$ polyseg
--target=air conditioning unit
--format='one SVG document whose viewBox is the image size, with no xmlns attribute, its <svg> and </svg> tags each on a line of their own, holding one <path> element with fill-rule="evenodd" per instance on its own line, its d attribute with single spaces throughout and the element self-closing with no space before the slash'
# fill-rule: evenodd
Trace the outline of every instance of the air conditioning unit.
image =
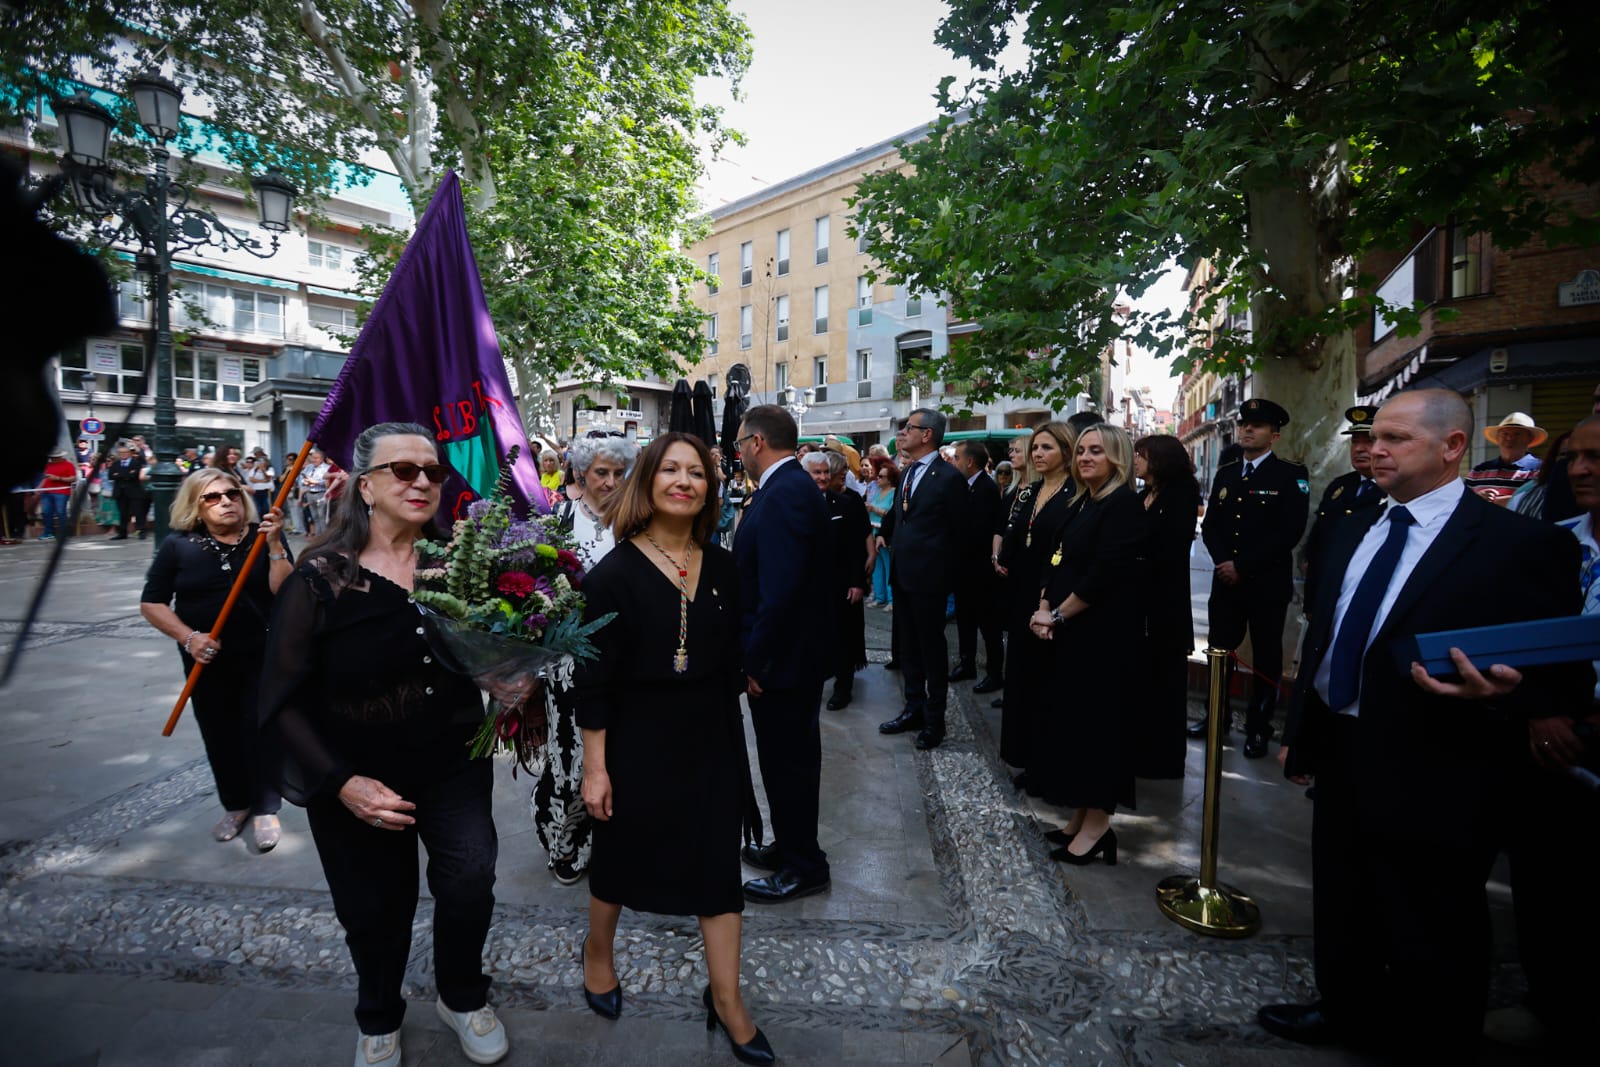
<svg viewBox="0 0 1600 1067">
<path fill-rule="evenodd" d="M 828 386 L 824 384 L 813 387 L 813 402 L 820 403 L 827 401 Z"/>
<path fill-rule="evenodd" d="M 778 322 L 776 329 L 776 340 L 780 342 L 788 340 L 789 334 L 789 325 L 787 321 Z"/>
<path fill-rule="evenodd" d="M 753 268 L 746 267 L 741 269 L 740 278 L 740 286 L 747 286 L 751 284 L 753 279 Z"/>
<path fill-rule="evenodd" d="M 869 307 L 863 307 L 858 309 L 858 325 L 863 326 L 870 325 L 873 320 L 873 309 Z"/>
<path fill-rule="evenodd" d="M 1509 353 L 1504 347 L 1491 350 L 1489 357 L 1489 372 L 1497 374 L 1507 372 L 1509 364 Z"/>
<path fill-rule="evenodd" d="M 825 246 L 816 250 L 815 265 L 823 265 L 829 262 L 829 248 Z"/>
<path fill-rule="evenodd" d="M 872 382 L 869 380 L 863 380 L 858 382 L 858 398 L 864 399 L 872 397 Z"/>
<path fill-rule="evenodd" d="M 776 272 L 779 277 L 789 274 L 790 264 L 790 260 L 786 258 L 777 260 Z"/>
</svg>

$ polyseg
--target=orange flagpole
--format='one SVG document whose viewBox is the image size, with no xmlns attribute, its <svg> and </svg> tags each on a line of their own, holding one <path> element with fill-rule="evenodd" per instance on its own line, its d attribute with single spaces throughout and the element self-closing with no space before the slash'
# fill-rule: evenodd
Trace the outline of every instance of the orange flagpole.
<svg viewBox="0 0 1600 1067">
<path fill-rule="evenodd" d="M 266 542 L 264 538 L 256 537 L 234 581 L 229 594 L 209 634 L 214 641 L 222 631 L 241 592 L 244 584 L 252 570 Z M 196 660 L 178 700 L 162 732 L 163 737 L 171 736 L 205 666 L 204 662 Z M 286 476 L 273 505 L 276 508 L 282 508 L 313 446 L 312 440 L 307 439 Z"/>
</svg>

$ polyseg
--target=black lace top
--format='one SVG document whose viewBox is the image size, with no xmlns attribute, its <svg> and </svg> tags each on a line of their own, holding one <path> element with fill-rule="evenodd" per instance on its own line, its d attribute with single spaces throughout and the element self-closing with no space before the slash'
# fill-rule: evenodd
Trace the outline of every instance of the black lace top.
<svg viewBox="0 0 1600 1067">
<path fill-rule="evenodd" d="M 169 605 L 186 625 L 203 633 L 211 630 L 256 536 L 258 527 L 251 523 L 238 545 L 226 545 L 208 536 L 204 528 L 194 531 L 173 531 L 162 544 L 148 572 L 140 602 Z M 233 659 L 242 648 L 260 653 L 274 601 L 269 582 L 270 562 L 263 557 L 252 570 L 220 640 L 226 641 Z"/>
<path fill-rule="evenodd" d="M 301 564 L 280 589 L 267 645 L 261 692 L 261 721 L 283 741 L 282 794 L 301 805 L 318 795 L 334 795 L 354 773 L 374 778 L 405 796 L 407 785 L 449 773 L 467 759 L 467 745 L 484 715 L 483 697 L 474 682 L 441 666 L 427 643 L 419 613 L 404 589 L 363 566 L 351 581 L 342 581 L 325 558 Z"/>
</svg>

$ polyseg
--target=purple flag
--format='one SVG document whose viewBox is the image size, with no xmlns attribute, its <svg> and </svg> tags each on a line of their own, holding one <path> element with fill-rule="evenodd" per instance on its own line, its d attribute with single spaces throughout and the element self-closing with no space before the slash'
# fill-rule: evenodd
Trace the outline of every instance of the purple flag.
<svg viewBox="0 0 1600 1067">
<path fill-rule="evenodd" d="M 462 515 L 472 499 L 489 495 L 499 474 L 499 464 L 514 444 L 522 447 L 510 489 L 521 513 L 548 511 L 506 373 L 467 232 L 459 180 L 452 170 L 441 181 L 344 365 L 309 436 L 338 464 L 350 470 L 355 439 L 364 428 L 385 421 L 413 421 L 432 428 L 441 452 L 455 472 L 444 488 L 440 517 L 443 522 Z"/>
</svg>

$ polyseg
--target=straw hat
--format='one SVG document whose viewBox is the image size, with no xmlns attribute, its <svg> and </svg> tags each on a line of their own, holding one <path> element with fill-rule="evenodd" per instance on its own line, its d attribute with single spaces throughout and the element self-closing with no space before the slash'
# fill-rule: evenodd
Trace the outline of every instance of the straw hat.
<svg viewBox="0 0 1600 1067">
<path fill-rule="evenodd" d="M 1548 440 L 1548 432 L 1537 425 L 1530 416 L 1522 412 L 1511 412 L 1496 426 L 1485 428 L 1483 434 L 1489 441 L 1499 444 L 1500 429 L 1510 427 L 1525 429 L 1531 431 L 1533 436 L 1528 445 L 1531 450 Z"/>
<path fill-rule="evenodd" d="M 849 465 L 849 469 L 852 474 L 858 474 L 861 464 L 861 457 L 859 451 L 849 445 L 843 443 L 837 436 L 830 434 L 825 437 L 823 444 L 824 450 L 838 452 L 845 456 Z"/>
</svg>

